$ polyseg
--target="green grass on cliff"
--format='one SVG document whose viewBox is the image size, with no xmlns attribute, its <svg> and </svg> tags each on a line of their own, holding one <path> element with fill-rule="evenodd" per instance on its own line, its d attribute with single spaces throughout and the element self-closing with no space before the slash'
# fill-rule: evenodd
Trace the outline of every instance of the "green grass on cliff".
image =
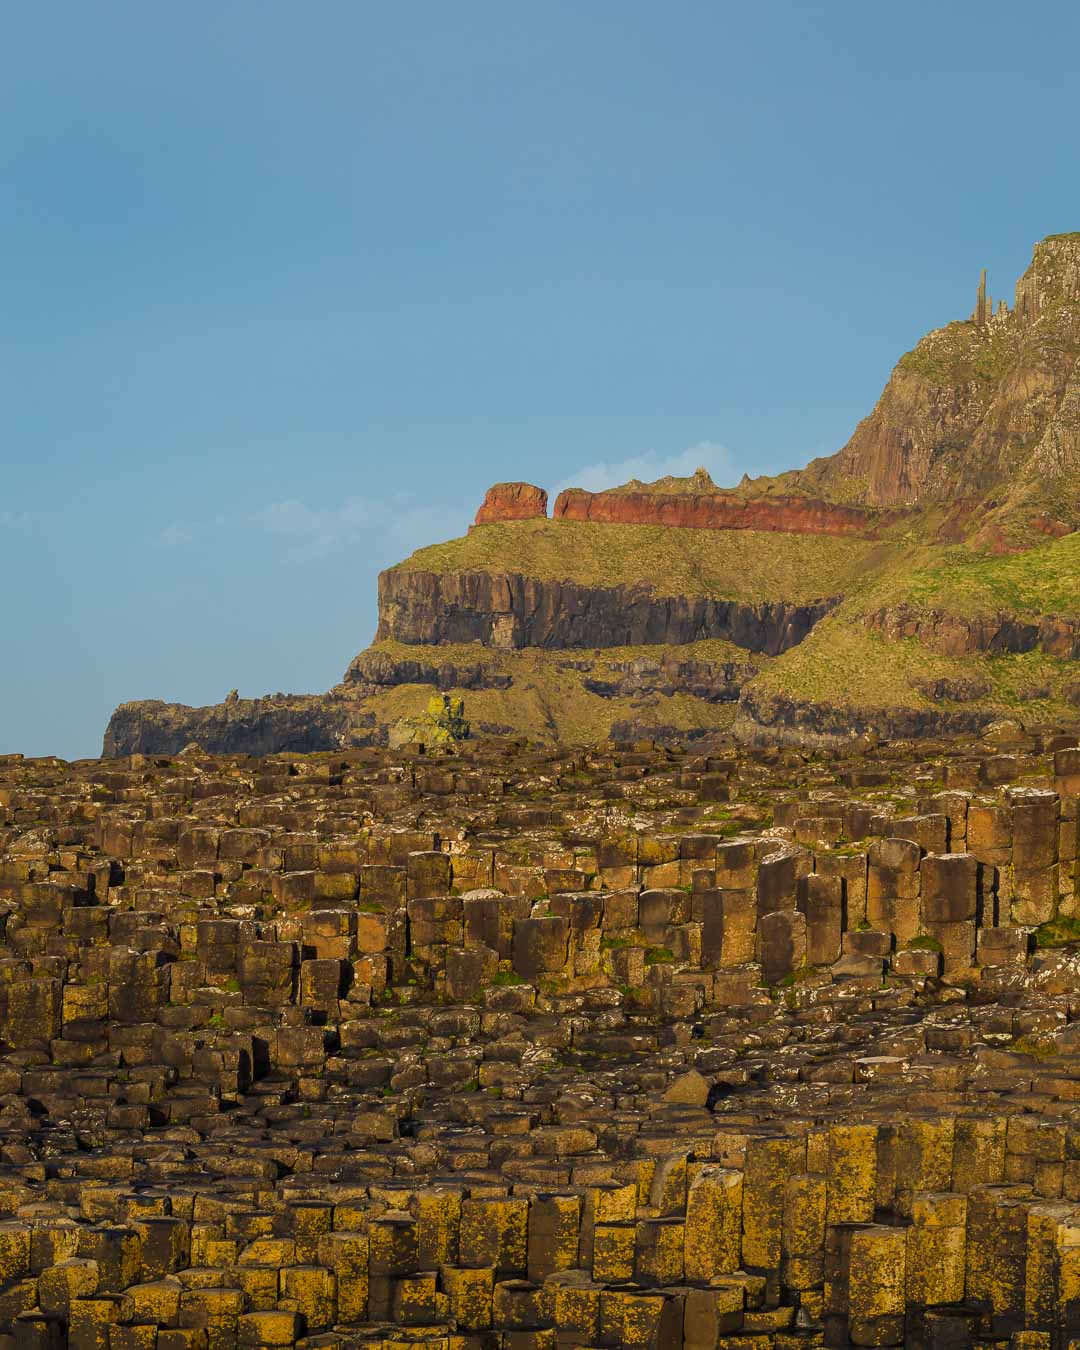
<svg viewBox="0 0 1080 1350">
<path fill-rule="evenodd" d="M 1004 612 L 1024 616 L 1047 615 L 1080 616 L 1080 531 L 1015 555 L 993 556 L 962 547 L 923 550 L 895 560 L 865 585 L 862 609 L 905 603 L 924 609 L 940 609 L 963 617 Z"/>
<path fill-rule="evenodd" d="M 912 350 L 901 357 L 897 367 L 898 371 L 921 376 L 932 384 L 943 386 L 965 385 L 973 381 L 989 386 L 995 386 L 1018 360 L 1020 337 L 1013 327 L 1001 323 L 979 328 L 971 319 L 953 322 L 928 334 Z"/>
<path fill-rule="evenodd" d="M 1055 717 L 1076 718 L 1076 709 L 1066 698 L 1065 690 L 1076 678 L 1076 663 L 1037 652 L 999 655 L 976 654 L 962 657 L 945 657 L 931 651 L 914 638 L 894 642 L 865 628 L 854 616 L 841 614 L 824 619 L 803 643 L 783 655 L 753 681 L 754 689 L 803 701 L 860 709 L 891 708 L 989 709 L 1036 720 Z M 987 691 L 974 701 L 931 698 L 924 690 L 926 683 L 939 680 L 977 682 Z"/>
<path fill-rule="evenodd" d="M 571 580 L 596 587 L 647 582 L 657 594 L 724 597 L 744 601 L 779 599 L 801 602 L 840 594 L 878 546 L 864 539 L 749 531 L 719 531 L 644 525 L 617 525 L 547 519 L 476 526 L 465 537 L 419 550 L 393 570 L 515 572 L 544 580 Z"/>
<path fill-rule="evenodd" d="M 614 697 L 595 694 L 584 687 L 586 679 L 618 679 L 618 665 L 643 657 L 652 663 L 670 655 L 683 660 L 768 668 L 772 660 L 717 639 L 677 647 L 643 646 L 569 651 L 528 648 L 516 651 L 502 651 L 471 645 L 414 646 L 390 642 L 376 643 L 371 650 L 396 659 L 414 659 L 433 666 L 449 660 L 460 667 L 479 662 L 513 677 L 510 689 L 455 690 L 465 701 L 465 717 L 477 731 L 505 729 L 542 739 L 555 738 L 571 744 L 590 744 L 607 739 L 615 723 L 633 722 L 644 728 L 657 725 L 687 731 L 724 729 L 733 722 L 735 703 L 710 703 L 682 692 L 671 695 L 656 693 Z M 433 692 L 430 684 L 408 684 L 385 689 L 364 700 L 363 707 L 385 725 L 421 712 Z"/>
<path fill-rule="evenodd" d="M 390 639 L 381 639 L 371 644 L 364 654 L 384 656 L 396 661 L 413 660 L 436 667 L 448 663 L 464 668 L 480 664 L 492 670 L 512 675 L 532 670 L 550 658 L 563 663 L 590 663 L 596 677 L 608 677 L 619 665 L 639 659 L 655 663 L 671 657 L 677 660 L 719 664 L 726 663 L 768 665 L 773 658 L 753 652 L 727 640 L 716 638 L 678 645 L 644 644 L 597 648 L 549 649 L 529 648 L 509 650 L 471 643 L 428 645 L 409 644 Z"/>
</svg>

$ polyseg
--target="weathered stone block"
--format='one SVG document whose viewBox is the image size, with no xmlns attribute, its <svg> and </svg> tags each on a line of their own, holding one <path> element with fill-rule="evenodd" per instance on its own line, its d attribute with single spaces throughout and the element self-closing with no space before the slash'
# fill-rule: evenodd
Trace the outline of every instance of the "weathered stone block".
<svg viewBox="0 0 1080 1350">
<path fill-rule="evenodd" d="M 569 925 L 564 918 L 549 916 L 515 920 L 512 945 L 512 960 L 514 971 L 525 977 L 537 977 L 543 974 L 561 972 L 568 960 Z"/>
<path fill-rule="evenodd" d="M 760 916 L 758 927 L 759 958 L 764 980 L 770 984 L 776 984 L 806 965 L 807 957 L 806 917 L 796 910 L 786 911 L 772 911 Z"/>
</svg>

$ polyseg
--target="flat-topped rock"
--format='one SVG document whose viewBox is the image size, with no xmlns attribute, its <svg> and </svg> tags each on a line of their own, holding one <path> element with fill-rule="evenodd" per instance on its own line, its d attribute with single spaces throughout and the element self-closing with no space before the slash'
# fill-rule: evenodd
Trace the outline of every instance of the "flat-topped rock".
<svg viewBox="0 0 1080 1350">
<path fill-rule="evenodd" d="M 548 495 L 544 489 L 525 482 L 507 482 L 496 484 L 489 488 L 473 522 L 478 525 L 501 521 L 515 521 L 547 516 Z"/>
</svg>

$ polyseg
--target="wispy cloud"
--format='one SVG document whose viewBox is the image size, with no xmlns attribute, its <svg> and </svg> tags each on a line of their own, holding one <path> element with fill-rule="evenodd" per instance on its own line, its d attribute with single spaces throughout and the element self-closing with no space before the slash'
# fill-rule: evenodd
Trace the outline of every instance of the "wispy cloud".
<svg viewBox="0 0 1080 1350">
<path fill-rule="evenodd" d="M 0 528 L 9 529 L 29 529 L 43 522 L 46 518 L 42 513 L 23 511 L 14 511 L 6 509 L 0 511 Z"/>
<path fill-rule="evenodd" d="M 400 493 L 389 499 L 371 499 L 353 495 L 333 505 L 312 505 L 298 498 L 279 499 L 248 513 L 222 515 L 203 521 L 174 521 L 157 533 L 154 543 L 165 549 L 183 549 L 220 532 L 244 530 L 270 538 L 281 547 L 283 560 L 296 563 L 323 559 L 342 549 L 362 547 L 379 556 L 392 552 L 409 552 L 423 545 L 464 532 L 472 512 L 464 505 L 435 505 L 419 502 L 409 493 Z"/>
<path fill-rule="evenodd" d="M 725 486 L 736 481 L 738 476 L 733 456 L 726 448 L 715 442 L 701 441 L 676 454 L 666 456 L 652 450 L 619 460 L 597 461 L 581 467 L 556 486 L 552 494 L 553 498 L 567 487 L 578 487 L 594 492 L 621 485 L 633 478 L 648 482 L 667 476 L 691 476 L 699 466 L 706 468 L 718 485 Z"/>
<path fill-rule="evenodd" d="M 254 527 L 287 542 L 286 556 L 297 560 L 326 557 L 337 548 L 373 529 L 380 521 L 377 504 L 353 495 L 337 505 L 326 507 L 313 507 L 296 498 L 272 502 L 255 513 L 251 521 Z"/>
</svg>

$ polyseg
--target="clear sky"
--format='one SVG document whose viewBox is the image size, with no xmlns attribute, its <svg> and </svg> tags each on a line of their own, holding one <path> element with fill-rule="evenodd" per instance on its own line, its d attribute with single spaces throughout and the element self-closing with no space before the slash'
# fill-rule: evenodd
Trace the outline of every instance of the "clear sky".
<svg viewBox="0 0 1080 1350">
<path fill-rule="evenodd" d="M 1009 296 L 1037 237 L 1080 227 L 1077 115 L 1080 8 L 1074 3 L 914 0 L 900 6 L 857 0 L 668 0 L 366 2 L 62 0 L 6 7 L 0 63 L 0 530 L 0 751 L 95 755 L 112 706 L 133 697 L 214 703 L 236 685 L 243 695 L 327 689 L 374 633 L 377 571 L 422 544 L 462 533 L 489 482 L 505 479 L 592 485 L 709 465 L 718 481 L 789 467 L 838 448 L 872 405 L 893 363 L 926 329 L 970 312 L 981 266 L 995 295 Z"/>
</svg>

